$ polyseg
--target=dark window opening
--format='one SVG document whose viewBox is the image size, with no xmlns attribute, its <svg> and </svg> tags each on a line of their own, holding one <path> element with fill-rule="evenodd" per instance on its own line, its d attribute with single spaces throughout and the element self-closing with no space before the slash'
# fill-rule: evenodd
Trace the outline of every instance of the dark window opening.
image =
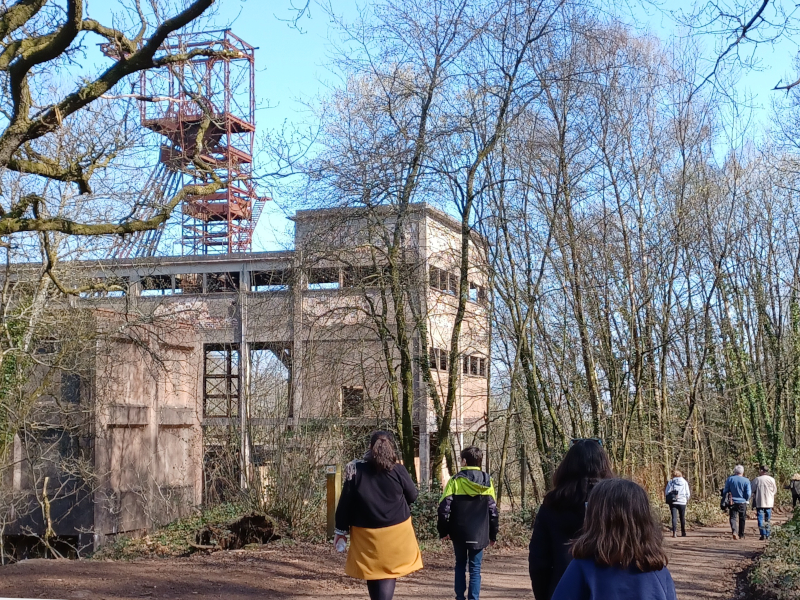
<svg viewBox="0 0 800 600">
<path fill-rule="evenodd" d="M 40 355 L 53 355 L 58 353 L 60 349 L 60 344 L 58 340 L 50 339 L 43 339 L 38 342 L 35 350 L 35 354 Z"/>
<path fill-rule="evenodd" d="M 455 295 L 457 293 L 459 278 L 458 274 L 448 272 L 436 267 L 430 267 L 429 278 L 430 287 Z"/>
<path fill-rule="evenodd" d="M 169 295 L 173 294 L 173 288 L 172 277 L 169 275 L 152 275 L 144 277 L 141 281 L 141 296 L 148 296 Z"/>
<path fill-rule="evenodd" d="M 487 377 L 487 358 L 474 355 L 463 356 L 463 374 L 471 376 L 482 377 Z"/>
<path fill-rule="evenodd" d="M 448 367 L 448 352 L 445 350 L 431 347 L 429 350 L 429 362 L 431 369 L 442 371 L 447 371 Z"/>
<path fill-rule="evenodd" d="M 206 276 L 206 289 L 207 293 L 217 293 L 234 292 L 238 290 L 239 286 L 239 273 L 233 272 L 224 272 L 222 273 L 208 273 Z"/>
<path fill-rule="evenodd" d="M 440 276 L 441 270 L 435 267 L 430 267 L 429 276 L 429 283 L 431 288 L 437 289 L 441 289 L 440 284 Z"/>
<path fill-rule="evenodd" d="M 251 275 L 251 291 L 257 292 L 280 291 L 284 291 L 289 289 L 291 277 L 291 271 L 287 269 L 276 270 L 253 272 Z"/>
<path fill-rule="evenodd" d="M 61 397 L 64 402 L 75 404 L 79 404 L 81 400 L 81 374 L 64 372 L 61 377 Z"/>
<path fill-rule="evenodd" d="M 339 272 L 338 268 L 329 267 L 331 268 L 314 268 L 309 270 L 308 275 L 308 290 L 324 290 L 337 289 L 340 287 Z"/>
<path fill-rule="evenodd" d="M 347 417 L 359 417 L 364 415 L 364 389 L 357 387 L 342 387 L 342 416 Z"/>
<path fill-rule="evenodd" d="M 198 294 L 202 293 L 202 289 L 203 281 L 202 274 L 178 274 L 174 276 L 175 284 L 175 293 L 192 294 Z"/>
<path fill-rule="evenodd" d="M 454 295 L 457 294 L 458 286 L 458 282 L 459 276 L 453 273 L 448 273 L 448 285 L 446 291 Z"/>
<path fill-rule="evenodd" d="M 343 283 L 345 287 L 381 287 L 386 284 L 390 275 L 388 267 L 364 266 L 357 266 L 353 267 L 346 267 L 343 271 Z"/>
<path fill-rule="evenodd" d="M 213 344 L 205 346 L 204 369 L 204 417 L 223 417 L 234 418 L 239 416 L 239 350 L 237 345 L 220 345 Z"/>
</svg>

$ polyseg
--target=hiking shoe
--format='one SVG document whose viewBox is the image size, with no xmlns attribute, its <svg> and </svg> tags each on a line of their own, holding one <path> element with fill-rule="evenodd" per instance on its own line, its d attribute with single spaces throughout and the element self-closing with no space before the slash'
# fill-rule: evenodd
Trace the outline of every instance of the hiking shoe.
<svg viewBox="0 0 800 600">
<path fill-rule="evenodd" d="M 736 533 L 732 533 L 732 538 L 733 540 L 737 540 L 739 539 Z"/>
<path fill-rule="evenodd" d="M 766 536 L 762 534 L 759 539 L 762 541 L 766 539 Z"/>
<path fill-rule="evenodd" d="M 686 537 L 687 535 L 685 531 L 681 533 L 681 537 Z"/>
<path fill-rule="evenodd" d="M 675 538 L 677 537 L 676 533 L 674 530 L 672 533 L 672 537 Z"/>
</svg>

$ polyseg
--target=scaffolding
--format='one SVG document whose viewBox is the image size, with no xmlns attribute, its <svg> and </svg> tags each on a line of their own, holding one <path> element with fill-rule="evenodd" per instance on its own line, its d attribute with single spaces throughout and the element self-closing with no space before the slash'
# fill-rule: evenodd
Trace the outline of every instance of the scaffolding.
<svg viewBox="0 0 800 600">
<path fill-rule="evenodd" d="M 143 202 L 139 215 L 146 218 L 149 212 L 154 214 L 181 186 L 189 184 L 204 185 L 219 181 L 223 186 L 213 193 L 187 196 L 180 206 L 182 255 L 201 255 L 246 252 L 251 249 L 253 232 L 266 200 L 258 195 L 253 177 L 253 158 L 255 133 L 254 48 L 228 30 L 178 34 L 169 38 L 163 49 L 164 55 L 183 58 L 164 68 L 143 72 L 140 78 L 140 116 L 142 126 L 161 136 L 160 163 L 150 178 L 159 190 L 144 193 L 150 200 Z M 161 236 L 160 232 L 136 236 L 118 245 L 114 254 L 131 256 L 154 255 Z"/>
</svg>

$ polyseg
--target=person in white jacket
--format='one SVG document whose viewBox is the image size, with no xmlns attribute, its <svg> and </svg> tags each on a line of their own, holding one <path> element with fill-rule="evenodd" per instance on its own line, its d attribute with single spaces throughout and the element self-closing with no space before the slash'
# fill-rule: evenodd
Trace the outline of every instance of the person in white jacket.
<svg viewBox="0 0 800 600">
<path fill-rule="evenodd" d="M 676 537 L 677 525 L 677 517 L 680 516 L 681 536 L 686 538 L 686 507 L 691 494 L 688 482 L 683 477 L 682 473 L 678 470 L 674 470 L 672 474 L 673 478 L 667 484 L 665 491 L 665 497 L 671 509 L 672 521 L 672 531 L 673 537 Z"/>
<path fill-rule="evenodd" d="M 754 479 L 751 483 L 752 491 L 752 506 L 757 512 L 757 517 L 761 540 L 768 539 L 771 531 L 771 515 L 774 504 L 774 499 L 777 492 L 777 485 L 775 479 L 769 475 L 768 467 L 761 465 L 759 469 L 759 476 Z"/>
</svg>

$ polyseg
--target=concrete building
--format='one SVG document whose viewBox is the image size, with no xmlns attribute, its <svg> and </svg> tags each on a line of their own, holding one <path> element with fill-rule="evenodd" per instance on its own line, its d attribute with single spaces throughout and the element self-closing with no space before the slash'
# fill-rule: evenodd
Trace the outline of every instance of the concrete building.
<svg viewBox="0 0 800 600">
<path fill-rule="evenodd" d="M 54 519 L 59 536 L 81 536 L 81 545 L 98 546 L 111 534 L 146 530 L 156 522 L 165 522 L 223 492 L 219 473 L 245 481 L 245 474 L 282 450 L 257 437 L 255 426 L 278 423 L 289 428 L 310 420 L 333 419 L 345 428 L 360 423 L 392 422 L 393 406 L 387 356 L 398 365 L 398 351 L 379 332 L 384 323 L 391 338 L 396 331 L 391 294 L 387 294 L 386 263 L 397 259 L 404 265 L 414 377 L 414 422 L 420 481 L 431 481 L 430 442 L 437 422 L 418 358 L 423 351 L 430 356 L 434 384 L 444 398 L 448 371 L 458 369 L 458 388 L 452 428 L 457 446 L 479 439 L 486 423 L 490 336 L 487 307 L 485 248 L 477 235 L 471 248 L 470 299 L 462 331 L 459 364 L 450 366 L 447 354 L 457 302 L 460 223 L 426 204 L 411 205 L 401 227 L 390 208 L 299 211 L 295 217 L 295 247 L 292 251 L 82 262 L 79 270 L 96 282 L 118 285 L 120 289 L 91 293 L 75 300 L 73 310 L 89 311 L 99 333 L 86 375 L 79 385 L 93 439 L 90 451 L 95 480 L 88 495 L 53 508 L 63 517 Z M 44 526 L 36 517 L 12 524 L 5 532 L 18 536 Z M 23 488 L 24 442 L 18 441 L 14 485 Z M 223 448 L 237 445 L 234 459 L 225 464 Z M 387 250 L 387 239 L 402 240 L 394 257 Z M 414 318 L 424 320 L 428 339 L 421 339 Z"/>
</svg>

